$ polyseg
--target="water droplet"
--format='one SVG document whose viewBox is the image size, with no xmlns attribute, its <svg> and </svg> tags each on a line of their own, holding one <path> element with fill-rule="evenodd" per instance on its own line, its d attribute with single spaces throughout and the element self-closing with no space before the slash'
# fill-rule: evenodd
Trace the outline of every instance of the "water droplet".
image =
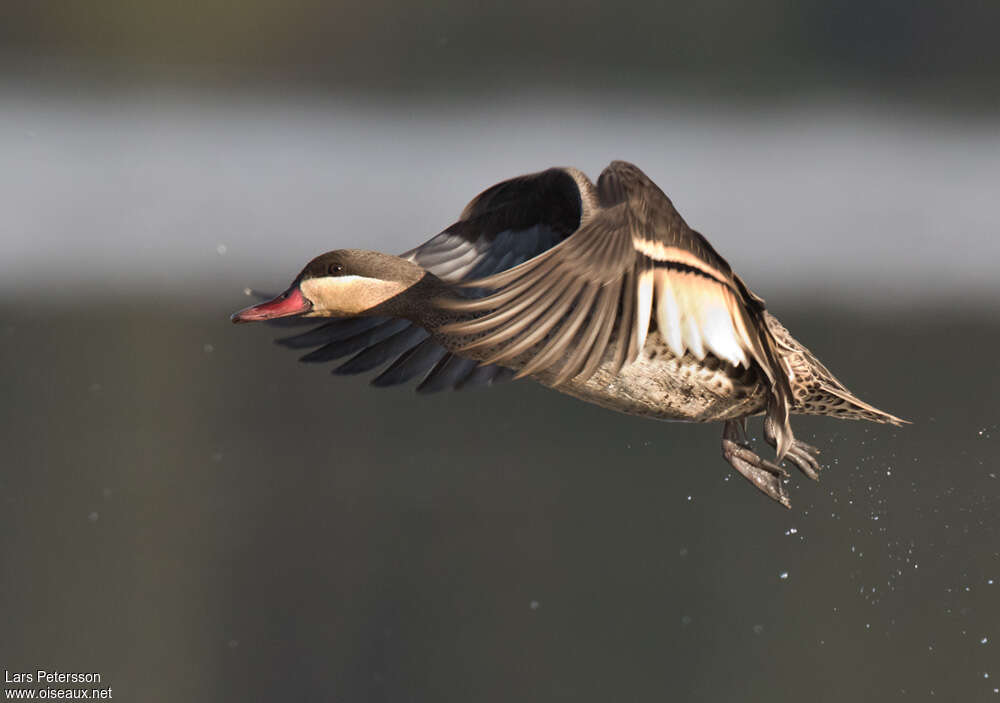
<svg viewBox="0 0 1000 703">
<path fill-rule="evenodd" d="M 752 629 L 754 633 L 755 634 L 759 635 L 763 632 L 764 628 L 763 625 L 759 624 L 755 624 Z"/>
<path fill-rule="evenodd" d="M 987 644 L 988 642 L 988 637 L 985 636 L 981 638 L 980 643 L 983 644 Z"/>
<path fill-rule="evenodd" d="M 783 580 L 787 580 L 789 573 L 786 571 L 784 571 L 779 574 L 779 578 Z"/>
<path fill-rule="evenodd" d="M 529 608 L 534 611 L 535 610 L 536 610 L 540 607 L 540 603 L 536 600 L 532 600 L 529 604 Z"/>
</svg>

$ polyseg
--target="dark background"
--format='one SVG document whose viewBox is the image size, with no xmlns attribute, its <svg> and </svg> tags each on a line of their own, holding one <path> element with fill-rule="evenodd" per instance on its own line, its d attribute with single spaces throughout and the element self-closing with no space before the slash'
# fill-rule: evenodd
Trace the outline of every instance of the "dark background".
<svg viewBox="0 0 1000 703">
<path fill-rule="evenodd" d="M 741 94 L 795 95 L 833 89 L 910 97 L 925 102 L 962 100 L 974 105 L 996 107 L 1000 89 L 996 81 L 1000 55 L 994 32 L 1000 20 L 1000 6 L 986 0 L 953 2 L 881 0 L 786 0 L 608 3 L 597 0 L 520 2 L 374 0 L 363 3 L 287 0 L 283 2 L 210 0 L 158 3 L 129 0 L 42 2 L 11 0 L 0 13 L 0 41 L 10 64 L 29 71 L 50 69 L 52 63 L 100 72 L 103 78 L 128 82 L 176 78 L 221 86 L 242 83 L 254 89 L 268 81 L 320 90 L 405 93 L 414 98 L 459 90 L 492 94 L 503 84 L 602 92 L 614 86 L 631 92 L 718 95 L 730 99 Z"/>
<path fill-rule="evenodd" d="M 998 245 L 1000 9 L 995 3 L 544 3 L 219 3 L 7 2 L 0 11 L 0 336 L 0 668 L 99 671 L 117 700 L 546 701 L 1000 700 L 1000 485 Z M 526 382 L 422 398 L 408 389 L 374 390 L 361 378 L 334 378 L 270 343 L 272 328 L 230 326 L 227 315 L 248 303 L 243 287 L 282 288 L 309 257 L 337 246 L 402 251 L 448 225 L 472 195 L 499 179 L 556 164 L 577 165 L 595 176 L 612 157 L 639 162 L 797 336 L 861 397 L 914 422 L 903 429 L 796 417 L 796 433 L 824 450 L 822 482 L 792 476 L 792 511 L 773 505 L 728 468 L 718 452 L 721 427 L 655 423 L 605 412 Z"/>
</svg>

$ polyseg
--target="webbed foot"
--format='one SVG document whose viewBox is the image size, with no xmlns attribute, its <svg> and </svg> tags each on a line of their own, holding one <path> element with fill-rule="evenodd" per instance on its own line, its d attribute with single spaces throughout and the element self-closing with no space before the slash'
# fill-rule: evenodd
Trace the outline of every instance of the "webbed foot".
<svg viewBox="0 0 1000 703">
<path fill-rule="evenodd" d="M 731 420 L 725 423 L 722 441 L 723 456 L 733 468 L 769 497 L 787 507 L 791 507 L 787 489 L 782 479 L 788 476 L 787 471 L 777 464 L 763 459 L 751 450 L 740 443 L 739 422 Z"/>
<path fill-rule="evenodd" d="M 819 449 L 805 442 L 796 439 L 784 457 L 809 478 L 818 481 L 821 467 L 815 457 L 821 453 Z M 764 435 L 766 440 L 772 447 L 776 447 L 777 441 L 773 426 L 768 418 L 764 423 Z"/>
</svg>

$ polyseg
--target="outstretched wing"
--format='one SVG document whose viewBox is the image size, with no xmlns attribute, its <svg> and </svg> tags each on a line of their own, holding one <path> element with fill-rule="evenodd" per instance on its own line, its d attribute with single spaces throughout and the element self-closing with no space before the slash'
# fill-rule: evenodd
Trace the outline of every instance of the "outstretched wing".
<svg viewBox="0 0 1000 703">
<path fill-rule="evenodd" d="M 603 172 L 596 188 L 600 206 L 571 237 L 520 265 L 467 284 L 494 291 L 475 300 L 451 299 L 439 304 L 469 315 L 469 319 L 447 325 L 438 331 L 468 340 L 458 351 L 475 351 L 488 363 L 518 367 L 518 376 L 551 371 L 556 385 L 575 377 L 588 379 L 608 357 L 616 369 L 638 358 L 653 323 L 677 357 L 689 353 L 702 360 L 708 352 L 735 365 L 758 365 L 772 384 L 773 412 L 778 427 L 788 428 L 788 409 L 791 396 L 788 377 L 763 318 L 763 301 L 752 294 L 704 238 L 688 227 L 665 194 L 634 165 L 616 161 Z M 788 448 L 779 446 L 779 456 Z"/>
<path fill-rule="evenodd" d="M 577 229 L 587 204 L 581 196 L 580 186 L 582 175 L 573 170 L 556 168 L 500 182 L 479 195 L 466 206 L 457 222 L 423 244 L 401 255 L 446 281 L 461 282 L 499 273 L 530 259 L 561 242 Z M 405 320 L 370 317 L 328 321 L 306 332 L 277 340 L 279 344 L 293 348 L 314 349 L 300 360 L 315 363 L 351 357 L 333 369 L 335 374 L 356 374 L 388 365 L 372 382 L 376 386 L 396 385 L 422 376 L 418 391 L 424 392 L 491 384 L 511 378 L 514 372 L 497 365 L 482 366 L 478 362 L 455 356 L 433 341 L 425 330 Z"/>
</svg>

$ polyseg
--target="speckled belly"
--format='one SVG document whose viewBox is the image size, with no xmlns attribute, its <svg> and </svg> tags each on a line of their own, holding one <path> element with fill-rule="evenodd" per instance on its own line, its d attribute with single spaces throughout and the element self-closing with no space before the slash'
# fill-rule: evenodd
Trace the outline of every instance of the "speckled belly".
<svg viewBox="0 0 1000 703">
<path fill-rule="evenodd" d="M 656 331 L 651 331 L 642 354 L 636 361 L 615 372 L 612 363 L 613 354 L 609 352 L 604 363 L 592 377 L 583 382 L 572 380 L 555 389 L 586 401 L 623 413 L 666 420 L 706 422 L 732 419 L 763 412 L 766 402 L 766 388 L 757 370 L 732 366 L 709 355 L 702 362 L 687 353 L 682 359 L 675 356 Z M 535 378 L 548 386 L 556 374 L 548 373 Z"/>
<path fill-rule="evenodd" d="M 613 365 L 618 342 L 614 338 L 608 344 L 603 363 L 587 381 L 572 379 L 554 389 L 591 403 L 623 413 L 665 420 L 707 422 L 734 419 L 763 412 L 767 398 L 767 390 L 758 370 L 733 366 L 710 355 L 700 362 L 689 353 L 678 359 L 664 342 L 658 331 L 654 329 L 649 332 L 643 352 L 637 360 L 616 371 Z M 471 352 L 462 348 L 476 337 L 451 337 L 446 335 L 435 338 L 439 343 L 462 356 L 481 359 L 489 358 L 492 348 L 478 348 Z M 524 366 L 545 344 L 547 337 L 518 358 L 504 365 L 516 370 Z M 531 376 L 534 380 L 551 387 L 560 369 L 558 364 L 551 369 Z"/>
</svg>

